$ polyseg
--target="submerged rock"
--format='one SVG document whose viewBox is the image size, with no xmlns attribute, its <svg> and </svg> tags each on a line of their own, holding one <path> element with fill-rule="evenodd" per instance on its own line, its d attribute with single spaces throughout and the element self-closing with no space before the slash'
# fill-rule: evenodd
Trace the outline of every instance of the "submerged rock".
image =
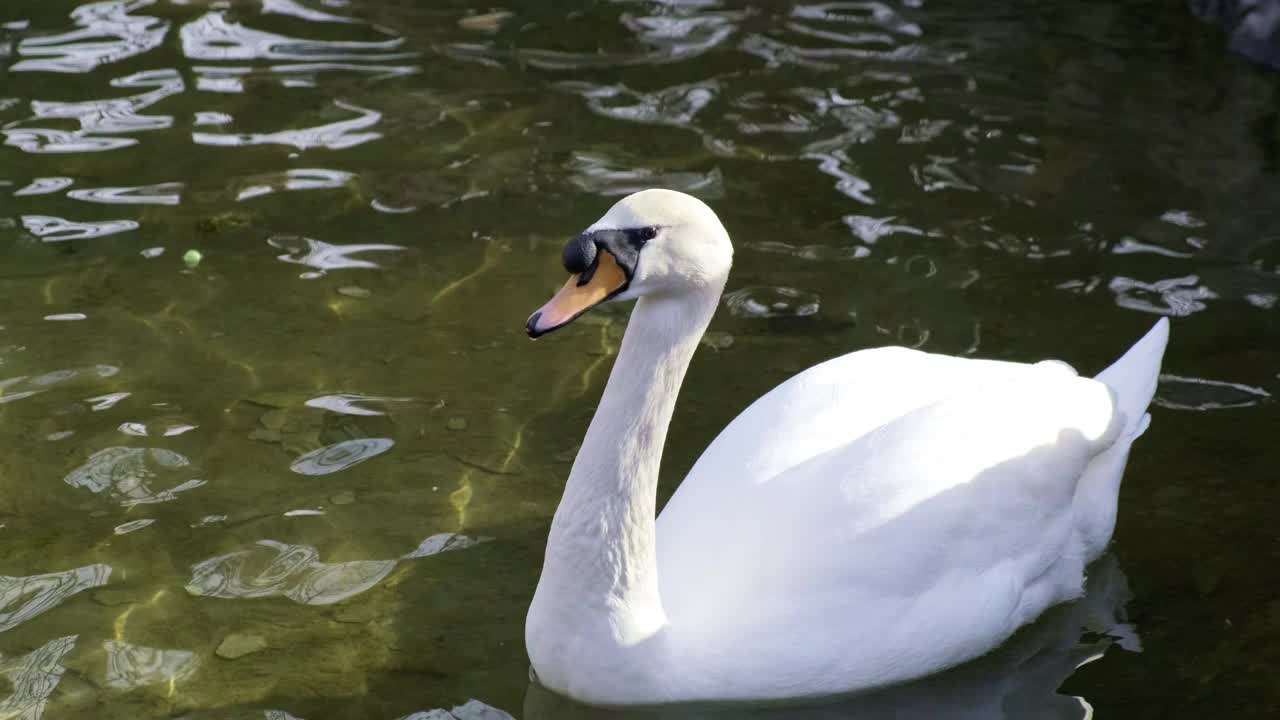
<svg viewBox="0 0 1280 720">
<path fill-rule="evenodd" d="M 225 637 L 215 650 L 215 654 L 221 658 L 231 660 L 237 659 L 247 655 L 259 652 L 267 647 L 267 641 L 260 636 L 242 633 L 232 633 Z"/>
</svg>

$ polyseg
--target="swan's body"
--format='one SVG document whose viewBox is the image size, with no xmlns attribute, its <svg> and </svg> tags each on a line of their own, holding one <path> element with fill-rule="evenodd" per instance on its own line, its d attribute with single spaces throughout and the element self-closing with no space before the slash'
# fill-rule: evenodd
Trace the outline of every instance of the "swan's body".
<svg viewBox="0 0 1280 720">
<path fill-rule="evenodd" d="M 956 358 L 891 347 L 851 353 L 802 372 L 756 401 L 716 437 L 655 522 L 655 493 L 664 438 L 685 369 L 718 303 L 732 257 L 727 234 L 708 207 L 679 193 L 648 191 L 626 198 L 566 249 L 565 265 L 578 274 L 528 325 L 534 336 L 555 329 L 601 299 L 638 297 L 616 364 L 553 519 L 543 571 L 528 617 L 525 642 L 538 678 L 547 687 L 588 703 L 629 704 L 707 700 L 762 700 L 827 695 L 902 682 L 955 665 L 986 652 L 1050 606 L 1079 596 L 1087 563 L 1103 552 L 1114 527 L 1118 488 L 1130 444 L 1145 428 L 1168 331 L 1164 320 L 1110 368 L 1092 380 L 1053 360 L 1032 365 Z"/>
</svg>

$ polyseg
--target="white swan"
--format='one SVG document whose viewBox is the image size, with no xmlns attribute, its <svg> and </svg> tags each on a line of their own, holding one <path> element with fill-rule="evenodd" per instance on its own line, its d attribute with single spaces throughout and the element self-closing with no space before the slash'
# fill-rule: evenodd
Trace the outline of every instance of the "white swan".
<svg viewBox="0 0 1280 720">
<path fill-rule="evenodd" d="M 616 363 L 552 521 L 541 577 L 526 622 L 526 646 L 537 678 L 546 687 L 585 703 L 621 705 L 710 700 L 768 700 L 828 695 L 893 684 L 945 669 L 987 652 L 1048 607 L 1081 595 L 1085 564 L 1100 555 L 1113 532 L 1120 479 L 1131 443 L 1144 429 L 1169 330 L 1165 319 L 1096 379 L 1083 378 L 1058 361 L 1025 364 L 956 358 L 892 347 L 854 352 L 803 371 L 751 404 L 707 449 L 655 521 L 656 485 L 667 428 L 685 371 L 720 298 L 733 259 L 730 238 L 711 209 L 694 198 L 672 191 L 648 190 L 627 197 L 564 248 L 563 261 L 571 277 L 559 293 L 527 321 L 533 338 L 562 326 L 601 301 L 637 299 Z"/>
</svg>

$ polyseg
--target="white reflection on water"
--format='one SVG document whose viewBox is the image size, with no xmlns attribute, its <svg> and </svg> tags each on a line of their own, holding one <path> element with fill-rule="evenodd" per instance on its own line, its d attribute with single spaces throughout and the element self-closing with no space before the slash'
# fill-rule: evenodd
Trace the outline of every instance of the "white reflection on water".
<svg viewBox="0 0 1280 720">
<path fill-rule="evenodd" d="M 107 564 L 94 564 L 60 572 L 29 576 L 0 576 L 0 633 L 7 631 L 55 607 L 68 598 L 85 590 L 105 585 L 112 571 Z"/>
<path fill-rule="evenodd" d="M 1159 379 L 1159 388 L 1153 404 L 1167 409 L 1200 411 L 1251 407 L 1267 400 L 1272 396 L 1265 389 L 1245 384 L 1169 374 L 1162 374 Z"/>
<path fill-rule="evenodd" d="M 361 21 L 354 18 L 332 14 L 306 7 L 293 0 L 262 0 L 262 14 L 279 14 L 288 15 L 315 22 L 325 22 L 354 24 Z"/>
<path fill-rule="evenodd" d="M 47 194 L 59 191 L 68 187 L 74 183 L 74 179 L 67 177 L 48 177 L 44 178 L 36 178 L 27 185 L 13 192 L 13 196 L 23 196 Z"/>
<path fill-rule="evenodd" d="M 186 589 L 191 595 L 222 598 L 260 598 L 282 596 L 302 604 L 323 605 L 336 603 L 364 592 L 382 580 L 402 561 L 471 547 L 485 540 L 452 533 L 441 533 L 427 538 L 414 550 L 396 559 L 324 563 L 319 560 L 319 550 L 309 545 L 293 545 L 270 540 L 259 540 L 253 548 L 217 556 L 195 564 Z"/>
<path fill-rule="evenodd" d="M 119 137 L 120 134 L 168 129 L 175 121 L 170 115 L 138 115 L 139 111 L 184 90 L 184 82 L 174 68 L 144 71 L 110 81 L 112 87 L 153 89 L 136 95 L 119 98 L 73 102 L 31 100 L 32 117 L 0 131 L 6 138 L 5 143 L 29 153 L 72 153 L 111 150 L 134 145 L 139 141 L 132 137 Z M 71 131 L 47 127 L 27 127 L 25 123 L 50 121 L 75 120 L 81 125 L 79 130 Z"/>
<path fill-rule="evenodd" d="M 345 110 L 360 113 L 358 117 L 308 128 L 285 130 L 269 133 L 249 133 L 231 134 L 200 132 L 192 132 L 192 141 L 198 144 L 216 146 L 247 146 L 267 144 L 279 144 L 292 146 L 300 150 L 315 148 L 343 149 L 359 145 L 382 137 L 381 132 L 350 132 L 375 126 L 383 117 L 380 112 L 335 100 L 333 104 Z"/>
<path fill-rule="evenodd" d="M 354 173 L 337 170 L 318 168 L 297 168 L 278 173 L 255 176 L 247 179 L 244 187 L 237 192 L 236 200 L 241 201 L 281 191 L 294 191 L 343 187 L 355 177 Z"/>
<path fill-rule="evenodd" d="M 161 503 L 175 500 L 178 494 L 205 485 L 205 480 L 189 478 L 164 489 L 152 488 L 160 478 L 170 478 L 175 482 L 192 473 L 189 461 L 185 456 L 171 450 L 156 448 L 109 447 L 95 453 L 84 463 L 66 476 L 65 482 L 72 487 L 79 487 L 115 500 L 125 507 L 141 504 Z"/>
<path fill-rule="evenodd" d="M 227 20 L 225 11 L 212 11 L 182 26 L 180 33 L 184 53 L 189 59 L 206 61 L 263 59 L 274 60 L 320 61 L 367 60 L 390 60 L 414 57 L 413 52 L 390 52 L 403 45 L 404 38 L 368 42 L 358 41 L 327 41 L 296 38 L 253 29 Z"/>
<path fill-rule="evenodd" d="M 655 65 L 690 60 L 722 46 L 735 35 L 739 22 L 756 11 L 720 9 L 718 2 L 682 0 L 675 2 L 631 3 L 634 9 L 622 14 L 619 20 L 632 33 L 642 49 L 622 51 L 601 47 L 586 51 L 569 51 L 561 49 L 510 47 L 504 44 L 457 42 L 442 47 L 444 52 L 457 59 L 493 65 L 502 63 L 513 55 L 519 64 L 546 70 L 561 71 L 577 69 L 612 68 L 636 65 Z M 652 8 L 652 15 L 643 15 L 644 8 Z"/>
<path fill-rule="evenodd" d="M 297 458 L 290 466 L 290 470 L 299 474 L 316 476 L 329 474 L 347 469 L 385 452 L 393 446 L 393 440 L 386 438 L 359 438 L 344 441 L 309 452 Z"/>
<path fill-rule="evenodd" d="M 161 45 L 170 24 L 153 16 L 129 15 L 134 11 L 153 4 L 155 0 L 112 1 L 83 4 L 71 11 L 71 18 L 78 27 L 63 33 L 28 37 L 19 42 L 17 53 L 24 58 L 12 66 L 12 70 L 69 73 L 87 72 L 99 66 L 141 54 Z"/>
<path fill-rule="evenodd" d="M 316 271 L 301 274 L 304 279 L 318 278 L 328 271 L 347 269 L 375 269 L 382 266 L 372 261 L 352 258 L 353 254 L 380 251 L 403 251 L 408 249 L 404 246 L 388 244 L 331 244 L 309 238 L 294 236 L 274 236 L 267 241 L 272 247 L 289 251 L 277 257 L 284 262 L 312 267 Z"/>
<path fill-rule="evenodd" d="M 25 228 L 31 233 L 45 242 L 56 242 L 105 236 L 129 231 L 139 228 L 139 223 L 132 220 L 113 220 L 94 222 L 78 222 L 59 217 L 39 215 L 23 215 L 21 220 Z"/>
<path fill-rule="evenodd" d="M 36 395 L 49 390 L 51 386 L 76 379 L 94 379 L 115 376 L 119 371 L 118 367 L 107 365 L 98 365 L 82 368 L 71 368 L 53 371 L 37 376 L 18 376 L 0 380 L 0 405 Z"/>
<path fill-rule="evenodd" d="M 223 93 L 239 93 L 245 90 L 244 81 L 248 79 L 265 78 L 274 78 L 287 87 L 316 87 L 317 81 L 316 76 L 321 73 L 352 73 L 365 75 L 374 80 L 411 75 L 421 71 L 417 65 L 392 65 L 360 63 L 320 62 L 316 63 L 295 63 L 272 65 L 265 68 L 256 68 L 245 66 L 217 66 L 197 65 L 192 68 L 196 75 L 196 88 L 201 91 Z"/>
<path fill-rule="evenodd" d="M 788 287 L 774 286 L 750 286 L 725 294 L 723 301 L 734 316 L 748 318 L 805 317 L 816 314 L 820 307 L 820 298 L 815 294 Z"/>
<path fill-rule="evenodd" d="M 581 82 L 572 81 L 560 83 L 558 88 L 582 96 L 591 111 L 604 117 L 651 125 L 667 125 L 683 127 L 691 124 L 695 118 L 716 96 L 720 90 L 719 82 L 710 81 L 674 86 L 648 93 L 636 91 L 622 85 L 597 85 Z"/>
<path fill-rule="evenodd" d="M 124 434 L 136 437 L 146 437 L 150 436 L 161 437 L 170 437 L 184 434 L 198 428 L 199 424 L 182 417 L 165 417 L 143 422 L 136 421 L 123 423 L 116 428 Z"/>
<path fill-rule="evenodd" d="M 1121 307 L 1150 313 L 1179 317 L 1186 316 L 1205 309 L 1206 305 L 1204 301 L 1218 298 L 1218 294 L 1202 283 L 1196 274 L 1183 277 L 1164 279 L 1149 283 L 1123 276 L 1116 276 L 1110 281 L 1109 288 L 1115 295 L 1116 304 Z"/>
<path fill-rule="evenodd" d="M 169 650 L 140 646 L 117 640 L 107 640 L 102 643 L 106 654 L 106 685 L 115 689 L 128 690 L 163 683 L 172 683 L 184 679 L 192 674 L 198 665 L 198 659 L 193 652 L 182 650 Z"/>
<path fill-rule="evenodd" d="M 685 192 L 706 200 L 720 199 L 724 196 L 723 178 L 719 169 L 715 168 L 706 173 L 690 172 L 660 172 L 649 168 L 635 167 L 633 163 L 619 162 L 602 153 L 587 151 L 578 151 L 573 153 L 568 165 L 572 174 L 570 181 L 585 191 L 604 196 L 623 196 L 651 187 L 660 187 Z"/>
<path fill-rule="evenodd" d="M 118 536 L 128 534 L 152 525 L 157 521 L 153 518 L 145 518 L 124 523 L 118 526 L 113 529 L 113 534 Z"/>
<path fill-rule="evenodd" d="M 66 669 L 62 664 L 62 660 L 75 646 L 78 635 L 69 635 L 52 640 L 27 655 L 11 659 L 0 656 L 0 676 L 6 679 L 12 687 L 12 694 L 0 701 L 0 718 L 7 720 L 41 720 L 47 701 L 60 682 Z"/>
<path fill-rule="evenodd" d="M 309 399 L 305 402 L 305 406 L 323 409 L 342 414 L 361 416 L 377 416 L 386 415 L 385 411 L 363 406 L 368 403 L 410 402 L 415 398 L 403 397 L 387 397 L 344 393 L 342 394 L 327 395 Z"/>
<path fill-rule="evenodd" d="M 68 197 L 78 200 L 106 204 L 148 204 L 177 205 L 180 200 L 180 193 L 184 185 L 178 182 L 170 182 L 144 186 L 91 188 L 72 190 L 67 193 Z"/>
</svg>

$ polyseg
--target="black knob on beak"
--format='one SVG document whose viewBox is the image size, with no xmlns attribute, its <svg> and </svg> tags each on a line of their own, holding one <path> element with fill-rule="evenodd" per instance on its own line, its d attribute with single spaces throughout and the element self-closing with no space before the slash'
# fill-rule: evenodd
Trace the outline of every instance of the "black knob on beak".
<svg viewBox="0 0 1280 720">
<path fill-rule="evenodd" d="M 597 248 L 591 236 L 586 233 L 581 233 L 567 243 L 562 252 L 562 262 L 565 269 L 571 274 L 579 274 L 587 272 L 594 264 L 596 260 Z"/>
</svg>

